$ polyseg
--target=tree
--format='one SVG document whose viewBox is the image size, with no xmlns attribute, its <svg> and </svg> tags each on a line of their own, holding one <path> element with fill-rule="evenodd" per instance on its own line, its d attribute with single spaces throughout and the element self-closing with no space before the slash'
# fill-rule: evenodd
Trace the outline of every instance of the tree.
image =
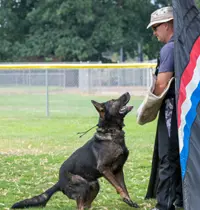
<svg viewBox="0 0 200 210">
<path fill-rule="evenodd" d="M 142 46 L 143 52 L 151 59 L 157 57 L 155 51 L 159 50 L 156 46 L 158 46 L 158 44 L 155 44 L 155 40 L 153 39 L 152 38 L 152 32 L 151 30 L 147 30 L 146 27 L 149 23 L 150 17 L 151 12 L 155 10 L 157 6 L 152 4 L 151 1 L 147 0 L 139 0 L 141 1 L 133 0 L 126 0 L 124 6 L 124 16 L 123 14 L 125 24 L 124 31 L 125 40 L 124 44 L 125 50 L 132 56 L 130 57 L 135 57 L 138 53 L 138 44 L 139 42 Z M 154 48 L 150 48 L 151 45 L 154 45 L 155 47 Z"/>
<path fill-rule="evenodd" d="M 124 53 L 133 57 L 138 56 L 138 43 L 149 58 L 154 58 L 158 49 L 158 45 L 152 38 L 152 34 L 151 30 L 146 30 L 146 26 L 149 21 L 149 15 L 159 5 L 153 4 L 151 0 L 95 0 L 46 0 L 42 1 L 36 0 L 2 0 L 0 7 L 0 21 L 1 25 L 0 30 L 0 60 L 3 61 L 42 61 L 46 60 L 67 61 L 106 61 L 102 53 L 109 52 L 118 52 L 123 48 Z"/>
<path fill-rule="evenodd" d="M 23 40 L 25 35 L 28 31 L 29 25 L 28 21 L 26 19 L 26 14 L 29 9 L 32 8 L 31 2 L 28 3 L 24 0 L 19 1 L 7 0 L 1 0 L 0 11 L 0 47 L 1 45 L 0 52 L 0 59 L 3 60 L 8 59 L 6 58 L 11 57 L 14 53 L 13 44 L 16 40 L 20 40 L 19 41 Z"/>
</svg>

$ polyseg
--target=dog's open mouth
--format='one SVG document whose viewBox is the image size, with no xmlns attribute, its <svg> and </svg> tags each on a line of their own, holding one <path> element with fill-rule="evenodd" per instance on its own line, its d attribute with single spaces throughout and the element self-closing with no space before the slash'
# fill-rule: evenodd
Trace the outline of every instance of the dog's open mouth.
<svg viewBox="0 0 200 210">
<path fill-rule="evenodd" d="M 124 114 L 124 115 L 131 111 L 133 108 L 133 106 L 127 106 L 127 105 L 130 100 L 130 95 L 127 91 L 127 93 L 123 94 L 120 98 L 123 105 L 122 106 L 119 111 L 120 114 Z"/>
<path fill-rule="evenodd" d="M 123 106 L 119 111 L 120 114 L 124 114 L 130 112 L 133 108 L 133 106 Z"/>
</svg>

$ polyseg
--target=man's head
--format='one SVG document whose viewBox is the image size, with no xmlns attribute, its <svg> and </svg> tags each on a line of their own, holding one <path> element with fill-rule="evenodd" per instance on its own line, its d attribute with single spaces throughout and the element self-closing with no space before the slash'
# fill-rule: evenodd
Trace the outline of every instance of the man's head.
<svg viewBox="0 0 200 210">
<path fill-rule="evenodd" d="M 156 36 L 158 40 L 165 43 L 169 41 L 169 40 L 173 34 L 173 8 L 168 6 L 169 7 L 164 7 L 157 10 L 152 13 L 151 16 L 150 22 L 147 27 L 147 29 L 150 27 L 152 27 L 154 35 Z"/>
</svg>

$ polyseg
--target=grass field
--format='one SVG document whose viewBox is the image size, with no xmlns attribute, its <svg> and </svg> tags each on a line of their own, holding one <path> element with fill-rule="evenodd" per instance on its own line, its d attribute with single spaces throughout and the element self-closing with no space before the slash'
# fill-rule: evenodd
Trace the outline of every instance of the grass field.
<svg viewBox="0 0 200 210">
<path fill-rule="evenodd" d="M 63 161 L 77 148 L 84 144 L 92 136 L 96 129 L 94 129 L 81 138 L 78 137 L 77 132 L 84 131 L 95 125 L 98 119 L 98 115 L 90 101 L 92 99 L 102 102 L 111 97 L 90 96 L 55 94 L 50 96 L 50 118 L 45 117 L 45 99 L 44 95 L 37 94 L 33 95 L 28 94 L 18 95 L 1 94 L 0 97 L 0 209 L 6 210 L 15 202 L 38 194 L 49 187 L 57 181 L 59 168 Z M 126 184 L 130 194 L 131 198 L 139 204 L 142 210 L 146 210 L 152 208 L 155 201 L 144 200 L 150 172 L 156 121 L 144 126 L 137 125 L 135 114 L 136 109 L 141 102 L 141 98 L 136 98 L 132 97 L 130 104 L 134 104 L 135 108 L 126 118 L 125 123 L 126 141 L 130 154 L 124 168 Z M 105 179 L 101 178 L 100 181 L 101 188 L 99 193 L 93 204 L 93 210 L 126 210 L 133 209 L 124 203 L 114 189 Z M 51 210 L 62 209 L 71 210 L 76 208 L 75 201 L 69 199 L 58 191 L 47 204 L 46 209 Z"/>
</svg>

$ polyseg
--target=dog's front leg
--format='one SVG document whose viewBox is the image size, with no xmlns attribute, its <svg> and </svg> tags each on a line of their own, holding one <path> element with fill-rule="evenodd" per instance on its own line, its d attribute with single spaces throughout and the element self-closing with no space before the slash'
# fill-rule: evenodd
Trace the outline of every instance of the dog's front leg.
<svg viewBox="0 0 200 210">
<path fill-rule="evenodd" d="M 135 208 L 139 208 L 138 204 L 132 201 L 129 196 L 126 190 L 123 189 L 117 180 L 114 174 L 108 169 L 105 170 L 104 169 L 102 173 L 106 179 L 114 186 L 116 190 L 120 195 L 123 199 L 123 201 L 129 205 L 130 206 Z"/>
<path fill-rule="evenodd" d="M 126 193 L 129 197 L 129 194 L 125 184 L 124 178 L 124 174 L 122 169 L 113 175 L 115 176 L 115 177 L 118 182 L 123 189 Z"/>
<path fill-rule="evenodd" d="M 120 195 L 122 198 L 128 198 L 128 196 L 124 190 L 116 179 L 113 173 L 108 169 L 106 170 L 105 170 L 102 172 L 104 177 L 114 186 L 116 190 Z"/>
</svg>

